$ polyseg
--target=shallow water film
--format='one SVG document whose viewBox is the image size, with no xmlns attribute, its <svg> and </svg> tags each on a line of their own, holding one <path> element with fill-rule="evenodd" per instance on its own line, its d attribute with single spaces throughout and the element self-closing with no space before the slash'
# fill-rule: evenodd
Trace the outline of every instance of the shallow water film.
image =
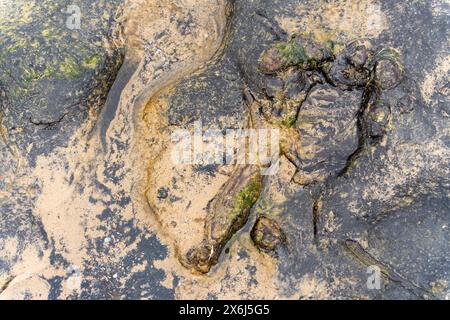
<svg viewBox="0 0 450 320">
<path fill-rule="evenodd" d="M 445 0 L 420 1 L 361 0 L 0 0 L 0 299 L 284 299 L 288 300 L 319 299 L 450 299 L 450 3 Z"/>
</svg>

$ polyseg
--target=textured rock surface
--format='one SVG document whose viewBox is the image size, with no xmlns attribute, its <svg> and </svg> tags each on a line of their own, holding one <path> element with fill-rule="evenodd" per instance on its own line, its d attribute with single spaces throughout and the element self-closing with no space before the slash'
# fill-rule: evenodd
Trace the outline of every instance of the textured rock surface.
<svg viewBox="0 0 450 320">
<path fill-rule="evenodd" d="M 276 221 L 266 216 L 263 216 L 258 218 L 253 227 L 251 232 L 251 236 L 254 243 L 261 251 L 268 253 L 274 253 L 277 249 L 285 244 L 286 239 L 284 234 L 280 227 Z"/>
<path fill-rule="evenodd" d="M 352 154 L 356 152 L 359 144 L 359 139 L 357 123 L 358 121 L 358 113 L 361 107 L 362 91 L 342 91 L 329 85 L 317 85 L 309 92 L 308 97 L 302 106 L 298 116 L 298 120 L 296 125 L 300 136 L 300 150 L 302 150 L 300 157 L 301 164 L 299 170 L 298 179 L 305 184 L 318 180 L 324 180 L 327 176 L 336 174 L 345 169 L 348 160 Z"/>
<path fill-rule="evenodd" d="M 448 42 L 449 6 L 446 1 L 417 1 L 408 4 L 390 0 L 370 1 L 301 1 L 297 0 L 205 1 L 200 5 L 190 1 L 126 1 L 80 1 L 86 28 L 76 31 L 65 28 L 67 1 L 8 1 L 0 6 L 0 277 L 0 297 L 27 298 L 123 298 L 213 298 L 377 299 L 444 298 L 450 291 L 450 115 Z M 247 128 L 250 114 L 255 128 L 280 128 L 283 141 L 279 175 L 263 177 L 259 196 L 237 221 L 226 215 L 232 205 L 221 192 L 236 172 L 220 165 L 177 167 L 170 162 L 170 134 L 176 129 L 190 129 L 200 119 L 204 128 Z M 261 214 L 277 222 L 286 239 L 285 249 L 272 256 L 261 253 L 253 244 L 250 232 Z M 208 276 L 194 275 L 181 264 L 189 248 L 206 240 L 217 250 L 207 265 Z M 367 265 L 379 265 L 384 273 L 381 290 L 367 289 Z M 123 21 L 123 8 L 141 12 L 137 23 L 127 26 L 123 42 L 117 31 Z M 305 53 L 316 60 L 281 59 L 273 44 L 290 57 Z M 97 120 L 100 124 L 101 142 L 91 132 Z M 213 225 L 221 225 L 218 241 L 209 230 Z M 329 53 L 315 47 L 325 43 Z M 138 50 L 125 52 L 125 44 Z M 126 38 L 135 32 L 146 36 Z M 153 19 L 142 19 L 142 15 L 155 15 Z"/>
<path fill-rule="evenodd" d="M 209 272 L 212 266 L 216 264 L 223 249 L 234 234 L 246 224 L 251 209 L 260 196 L 262 185 L 262 179 L 260 169 L 256 166 L 243 166 L 234 172 L 221 191 L 212 201 L 209 208 L 205 226 L 205 237 L 201 245 L 192 249 L 187 255 L 185 264 L 198 272 L 205 273 Z"/>
</svg>

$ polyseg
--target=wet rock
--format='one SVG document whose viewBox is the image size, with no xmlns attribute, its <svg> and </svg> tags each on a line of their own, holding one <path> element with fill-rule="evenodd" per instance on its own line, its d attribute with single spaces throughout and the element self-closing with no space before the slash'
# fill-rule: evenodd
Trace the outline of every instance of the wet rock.
<svg viewBox="0 0 450 320">
<path fill-rule="evenodd" d="M 264 108 L 266 119 L 271 125 L 289 128 L 295 124 L 297 111 L 300 105 L 294 101 L 277 101 L 277 102 L 270 104 Z"/>
<path fill-rule="evenodd" d="M 284 74 L 282 78 L 284 85 L 283 99 L 287 101 L 292 100 L 298 101 L 298 102 L 303 100 L 306 94 L 309 87 L 309 80 L 305 73 L 297 70 L 295 68 L 291 68 Z"/>
<path fill-rule="evenodd" d="M 259 64 L 260 66 L 261 71 L 267 74 L 272 74 L 277 72 L 281 70 L 285 67 L 285 63 L 282 55 L 280 50 L 276 47 L 272 47 L 265 51 L 261 56 Z"/>
<path fill-rule="evenodd" d="M 405 113 L 410 113 L 414 110 L 415 98 L 407 94 L 403 96 L 397 101 L 396 107 L 400 110 L 399 111 L 402 113 L 407 114 Z"/>
<path fill-rule="evenodd" d="M 372 37 L 378 46 L 385 40 L 402 50 L 405 68 L 413 72 L 407 77 L 419 86 L 426 84 L 431 103 L 421 97 L 423 92 L 408 92 L 404 99 L 388 102 L 392 109 L 389 141 L 382 147 L 374 147 L 358 159 L 349 173 L 332 181 L 332 188 L 325 187 L 322 207 L 318 212 L 319 218 L 332 217 L 333 223 L 325 224 L 326 233 L 315 236 L 308 210 L 312 207 L 309 187 L 301 188 L 287 199 L 283 214 L 291 219 L 287 230 L 295 246 L 291 256 L 278 261 L 277 275 L 283 282 L 279 289 L 289 291 L 289 297 L 299 293 L 299 283 L 311 275 L 316 284 L 325 284 L 330 299 L 407 299 L 411 297 L 404 288 L 393 281 L 379 290 L 366 290 L 367 269 L 355 256 L 348 258 L 335 243 L 343 239 L 357 239 L 366 251 L 417 284 L 432 284 L 442 299 L 449 295 L 450 271 L 447 262 L 450 242 L 448 229 L 449 187 L 449 156 L 448 109 L 444 98 L 448 98 L 448 86 L 443 87 L 447 74 L 441 67 L 446 60 L 448 19 L 443 0 L 410 3 L 388 0 L 379 7 L 357 0 L 349 6 L 339 1 L 323 1 L 319 6 L 316 1 L 281 0 L 256 1 L 234 1 L 235 7 L 222 63 L 211 62 L 207 69 L 183 80 L 171 105 L 170 124 L 202 118 L 210 124 L 225 118 L 233 125 L 241 120 L 246 111 L 241 102 L 242 86 L 249 85 L 259 95 L 267 77 L 256 64 L 263 50 L 293 30 L 280 30 L 274 26 L 281 21 L 297 21 L 309 29 L 321 31 L 328 27 L 340 38 Z M 108 85 L 94 99 L 86 98 L 91 89 L 96 87 L 92 72 L 114 80 L 115 69 L 104 65 L 104 61 L 121 60 L 108 56 L 96 43 L 107 42 L 112 16 L 106 12 L 117 12 L 116 4 L 111 9 L 97 8 L 96 4 L 114 4 L 122 1 L 78 1 L 83 14 L 82 31 L 64 28 L 66 2 L 42 0 L 37 1 L 11 0 L 11 6 L 5 6 L 0 25 L 1 38 L 0 79 L 7 87 L 7 95 L 10 105 L 5 107 L 4 124 L 10 143 L 17 144 L 24 151 L 33 146 L 30 155 L 50 151 L 55 146 L 64 145 L 74 130 L 84 124 L 88 108 L 94 104 L 94 112 L 104 105 L 102 97 L 107 94 Z M 118 289 L 113 282 L 96 279 L 110 279 L 118 273 L 107 271 L 117 266 L 104 264 L 95 247 L 89 249 L 94 262 L 89 261 L 82 295 L 73 294 L 74 298 L 106 298 L 111 293 L 124 299 L 133 298 L 140 285 L 150 288 L 148 296 L 166 299 L 173 294 L 159 285 L 164 272 L 140 271 Z M 359 48 L 344 56 L 337 79 L 330 81 L 341 89 L 359 90 L 365 83 L 355 82 L 351 72 L 348 80 L 343 70 L 349 69 L 353 72 L 370 69 L 370 80 L 384 91 L 378 96 L 384 100 L 395 99 L 407 81 L 395 85 L 397 58 L 377 57 L 373 60 L 371 49 Z M 0 194 L 0 210 L 2 214 L 2 239 L 6 241 L 11 235 L 20 234 L 19 247 L 25 248 L 42 236 L 45 250 L 47 245 L 59 256 L 37 218 L 30 200 L 30 210 L 22 210 L 7 203 Z M 303 91 L 295 79 L 288 84 L 283 77 L 290 68 L 278 61 L 274 55 L 267 87 L 271 119 L 284 119 L 294 108 L 279 101 L 278 94 L 300 102 Z M 290 152 L 301 171 L 310 163 L 317 163 L 326 150 L 332 155 L 340 145 L 331 143 L 326 147 L 305 151 L 309 144 L 298 143 L 309 134 L 300 135 L 295 121 L 287 131 L 285 146 L 301 146 L 298 151 Z M 159 260 L 166 255 L 156 240 L 147 240 L 137 246 L 136 252 L 119 262 L 126 272 L 143 259 L 151 268 L 153 260 Z M 215 275 L 223 290 L 211 289 L 210 296 L 220 298 L 234 293 L 234 281 L 243 281 L 240 271 Z M 210 258 L 216 247 L 206 240 L 191 256 L 206 273 L 210 267 Z M 2 160 L 1 175 L 15 171 L 15 160 L 4 140 L 0 139 Z M 251 297 L 267 298 L 276 294 L 270 290 L 266 292 L 255 282 L 244 295 Z M 48 281 L 52 288 L 48 298 L 64 298 L 60 288 L 65 284 L 56 278 Z M 47 130 L 46 126 L 29 124 L 30 115 L 36 124 L 57 120 L 65 113 L 64 121 Z M 128 241 L 128 230 L 114 229 L 116 235 L 124 235 L 116 242 Z M 184 20 L 180 27 L 182 34 L 189 34 L 193 25 Z M 325 251 L 317 252 L 314 240 L 330 244 Z M 0 263 L 1 272 L 8 273 L 14 266 Z M 371 131 L 377 135 L 384 127 L 375 122 Z M 264 7 L 264 24 L 260 23 L 261 15 L 254 14 Z M 319 290 L 314 290 L 310 297 L 321 298 Z M 366 110 L 376 115 L 379 105 Z M 322 145 L 323 136 L 317 135 L 317 144 Z M 10 182 L 0 181 L 2 190 Z M 132 227 L 131 233 L 140 233 L 139 228 Z M 363 11 L 363 24 L 357 17 Z M 304 71 L 299 63 L 293 69 Z M 33 4 L 31 21 L 28 15 Z M 183 293 L 183 286 L 174 289 Z M 438 99 L 443 101 L 438 109 Z M 250 259 L 249 264 L 259 263 Z"/>
<path fill-rule="evenodd" d="M 251 237 L 256 247 L 260 250 L 266 253 L 271 253 L 275 251 L 278 246 L 282 245 L 286 242 L 286 238 L 284 233 L 278 223 L 273 219 L 266 216 L 261 216 L 256 221 L 251 232 Z"/>
<path fill-rule="evenodd" d="M 296 125 L 299 135 L 299 161 L 298 166 L 299 172 L 296 177 L 297 183 L 308 184 L 314 181 L 323 181 L 326 177 L 337 173 L 345 168 L 348 158 L 356 151 L 359 141 L 357 124 L 362 95 L 362 91 L 344 91 L 327 84 L 315 86 L 310 92 L 299 113 Z"/>
<path fill-rule="evenodd" d="M 227 243 L 236 232 L 244 226 L 247 221 L 251 209 L 259 197 L 262 189 L 262 178 L 259 166 L 248 165 L 240 167 L 237 169 L 223 187 L 221 192 L 213 199 L 208 208 L 209 215 L 205 224 L 205 237 L 203 243 L 199 246 L 191 249 L 181 261 L 184 265 L 195 272 L 206 273 L 216 264 L 223 249 Z"/>
<path fill-rule="evenodd" d="M 377 63 L 375 71 L 375 76 L 377 84 L 384 90 L 393 88 L 397 86 L 400 82 L 402 80 L 403 74 L 401 67 L 394 62 L 389 60 L 382 60 Z"/>
<path fill-rule="evenodd" d="M 65 145 L 69 138 L 87 118 L 90 113 L 97 113 L 105 101 L 122 61 L 121 49 L 112 41 L 118 30 L 113 11 L 117 11 L 121 0 L 91 3 L 83 1 L 77 4 L 85 14 L 84 18 L 86 22 L 85 33 L 74 32 L 64 24 L 66 5 L 59 1 L 41 0 L 43 1 L 11 1 L 0 20 L 1 39 L 0 44 L 0 81 L 5 87 L 9 103 L 5 110 L 4 126 L 11 132 L 18 128 L 14 135 L 18 150 L 32 161 L 40 154 L 46 154 L 58 146 Z M 26 18 L 31 14 L 33 19 Z"/>
<path fill-rule="evenodd" d="M 297 69 L 297 68 L 292 67 L 281 73 L 276 76 L 270 76 L 266 82 L 266 86 L 262 91 L 265 99 L 259 99 L 259 106 L 260 110 L 264 116 L 265 121 L 271 125 L 288 128 L 292 127 L 295 123 L 299 107 L 306 97 L 308 91 L 311 86 L 311 82 L 306 73 Z"/>
<path fill-rule="evenodd" d="M 332 222 L 316 225 L 317 233 L 304 226 L 314 219 L 310 215 L 298 213 L 301 207 L 306 212 L 314 206 L 305 200 L 319 184 L 299 188 L 293 197 L 289 195 L 284 215 L 292 217 L 292 229 L 288 230 L 294 248 L 292 254 L 277 265 L 281 278 L 292 278 L 284 287 L 293 288 L 311 268 L 319 280 L 324 282 L 334 298 L 388 298 L 398 299 L 411 298 L 411 294 L 394 282 L 378 290 L 367 290 L 366 281 L 358 281 L 351 285 L 342 285 L 350 279 L 366 279 L 367 267 L 358 262 L 355 256 L 348 258 L 338 240 L 355 239 L 370 253 L 416 283 L 427 283 L 431 279 L 449 279 L 448 267 L 442 263 L 448 255 L 448 222 L 448 160 L 448 121 L 438 113 L 427 107 L 422 101 L 420 92 L 408 93 L 411 101 L 404 100 L 404 109 L 394 103 L 403 95 L 404 80 L 395 90 L 376 90 L 378 97 L 389 102 L 392 109 L 392 127 L 389 132 L 390 138 L 386 145 L 372 147 L 355 158 L 351 157 L 352 169 L 332 180 L 323 187 L 323 205 L 317 208 L 318 222 L 327 217 L 332 217 Z M 322 94 L 315 93 L 319 86 L 312 90 L 300 109 L 299 116 L 284 138 L 282 147 L 309 181 L 320 181 L 326 176 L 340 171 L 357 145 L 356 113 L 361 105 L 362 92 L 368 82 L 375 87 L 375 65 L 379 58 L 374 59 L 372 47 L 357 48 L 349 54 L 342 55 L 339 78 L 330 81 L 329 70 L 323 66 L 328 81 L 335 85 L 336 96 L 321 98 Z M 446 15 L 433 15 L 427 2 L 418 2 L 410 7 L 395 1 L 385 1 L 376 16 L 388 22 L 380 37 L 372 33 L 362 35 L 356 31 L 362 26 L 355 23 L 353 30 L 338 30 L 338 35 L 347 38 L 366 36 L 373 37 L 374 46 L 383 45 L 382 41 L 387 40 L 404 52 L 405 66 L 412 71 L 411 80 L 420 86 L 426 76 L 438 67 L 445 37 Z M 271 22 L 280 17 L 313 24 L 312 15 L 325 23 L 330 16 L 311 14 L 317 1 L 303 1 L 303 15 L 293 13 L 292 7 L 298 7 L 298 1 L 247 1 L 237 2 L 236 34 L 231 42 L 238 53 L 238 63 L 246 83 L 259 99 L 262 80 L 267 77 L 255 64 L 264 48 L 268 47 L 273 39 L 267 29 L 260 32 L 251 16 L 256 6 L 267 7 L 266 19 Z M 346 117 L 342 114 L 335 119 L 321 108 L 322 104 L 344 103 L 340 97 L 344 89 L 360 95 L 338 110 L 355 111 Z M 338 8 L 340 2 L 324 2 L 320 7 L 329 5 L 338 19 L 348 17 L 353 21 L 353 10 Z M 351 138 L 340 143 L 341 130 L 312 129 L 323 122 L 331 128 L 338 124 L 345 124 Z M 273 121 L 281 109 L 279 105 L 267 103 L 268 116 Z M 234 86 L 222 84 L 214 89 L 225 98 Z M 349 69 L 358 76 L 362 69 L 365 76 L 358 84 L 358 77 L 345 77 L 345 69 Z M 275 73 L 280 80 L 289 68 L 280 64 Z M 315 116 L 307 126 L 302 121 L 306 110 Z M 317 253 L 313 243 L 317 240 L 326 249 Z M 282 88 L 278 85 L 273 96 L 275 100 Z M 203 97 L 195 100 L 194 105 L 203 101 Z M 363 8 L 366 2 L 356 1 Z M 334 167 L 331 158 L 338 159 Z M 316 100 L 314 104 L 310 101 L 311 95 Z M 292 68 L 304 71 L 298 65 Z M 271 114 L 270 106 L 277 109 Z M 438 84 L 432 91 L 443 86 Z M 322 82 L 320 86 L 329 86 Z"/>
<path fill-rule="evenodd" d="M 211 267 L 217 263 L 218 256 L 214 253 L 214 247 L 205 241 L 199 246 L 191 249 L 187 253 L 185 258 L 181 260 L 181 263 L 185 265 L 185 267 L 190 268 L 194 272 L 202 273 L 206 274 L 210 271 Z"/>
<path fill-rule="evenodd" d="M 400 57 L 398 53 L 393 49 L 384 49 L 374 58 L 375 64 L 374 75 L 377 86 L 383 90 L 387 90 L 395 88 L 402 80 L 404 75 L 404 69 L 400 61 Z"/>
<path fill-rule="evenodd" d="M 313 70 L 318 68 L 320 64 L 331 58 L 332 56 L 331 50 L 327 44 L 320 44 L 305 38 L 295 38 L 287 42 L 281 42 L 276 44 L 263 52 L 260 58 L 260 67 L 261 71 L 268 74 L 272 74 L 281 71 L 286 68 L 294 66 L 304 70 Z"/>
<path fill-rule="evenodd" d="M 375 139 L 383 137 L 387 133 L 389 121 L 391 113 L 389 104 L 385 101 L 378 99 L 370 103 L 365 113 L 365 120 L 368 134 L 371 138 L 375 138 Z"/>
<path fill-rule="evenodd" d="M 163 200 L 163 199 L 167 199 L 169 195 L 169 191 L 168 188 L 163 188 L 163 187 L 159 189 L 158 188 L 158 193 L 157 195 L 158 199 Z"/>
<path fill-rule="evenodd" d="M 267 98 L 271 100 L 275 99 L 277 96 L 281 95 L 283 91 L 284 85 L 283 81 L 279 77 L 271 76 L 270 76 L 265 79 L 265 85 L 262 89 L 262 90 L 266 97 Z"/>
<path fill-rule="evenodd" d="M 346 48 L 345 53 L 347 60 L 352 66 L 358 69 L 359 69 L 363 68 L 366 64 L 368 60 L 369 56 L 369 52 L 365 44 L 356 41 L 352 43 Z"/>
<path fill-rule="evenodd" d="M 337 57 L 333 63 L 327 68 L 325 70 L 331 82 L 342 89 L 351 89 L 357 87 L 363 87 L 369 82 L 369 70 L 365 66 L 368 60 L 369 54 L 365 44 L 357 42 L 353 42 L 347 46 Z"/>
</svg>

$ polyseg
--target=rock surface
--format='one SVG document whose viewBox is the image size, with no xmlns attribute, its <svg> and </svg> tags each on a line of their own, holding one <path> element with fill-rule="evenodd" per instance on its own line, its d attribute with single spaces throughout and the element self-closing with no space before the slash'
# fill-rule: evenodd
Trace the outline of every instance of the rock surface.
<svg viewBox="0 0 450 320">
<path fill-rule="evenodd" d="M 277 248 L 285 244 L 286 239 L 284 234 L 278 223 L 274 220 L 266 216 L 263 216 L 258 218 L 253 227 L 251 232 L 251 236 L 254 243 L 261 251 L 268 253 L 274 253 Z"/>
<path fill-rule="evenodd" d="M 246 0 L 226 1 L 78 1 L 85 25 L 77 31 L 66 27 L 68 1 L 15 1 L 0 4 L 0 297 L 24 299 L 68 299 L 279 298 L 310 299 L 443 299 L 450 294 L 450 102 L 448 92 L 449 62 L 447 35 L 450 8 L 445 0 L 406 3 L 390 0 L 352 1 Z M 279 128 L 282 142 L 278 175 L 259 177 L 261 184 L 236 213 L 236 199 L 248 183 L 233 185 L 243 177 L 241 168 L 200 163 L 182 166 L 171 163 L 171 135 L 175 130 L 198 131 L 196 122 L 201 120 L 203 129 Z M 380 291 L 367 288 L 367 267 L 379 266 L 384 274 Z M 263 255 L 253 242 L 270 251 L 275 243 L 285 242 L 286 248 L 275 255 Z M 267 224 L 272 227 L 260 240 L 255 231 Z M 209 275 L 193 275 L 192 270 Z M 261 220 L 264 215 L 275 221 Z"/>
</svg>

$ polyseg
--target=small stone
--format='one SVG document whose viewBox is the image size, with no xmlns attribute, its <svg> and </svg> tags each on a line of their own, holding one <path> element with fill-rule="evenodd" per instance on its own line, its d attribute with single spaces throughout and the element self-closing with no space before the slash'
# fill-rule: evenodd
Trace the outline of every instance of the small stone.
<svg viewBox="0 0 450 320">
<path fill-rule="evenodd" d="M 398 62 L 387 59 L 382 59 L 376 63 L 375 70 L 375 77 L 377 85 L 383 90 L 387 90 L 395 88 L 403 79 L 403 70 L 401 66 Z"/>
<path fill-rule="evenodd" d="M 326 61 L 332 58 L 331 50 L 325 44 L 321 44 L 314 42 L 309 39 L 295 38 L 288 42 L 281 42 L 264 51 L 260 58 L 260 67 L 261 71 L 267 74 L 273 74 L 289 67 L 296 67 L 305 70 L 316 70 Z"/>
<path fill-rule="evenodd" d="M 286 242 L 286 238 L 281 228 L 278 223 L 274 220 L 266 216 L 260 216 L 256 222 L 251 232 L 251 237 L 256 247 L 262 251 L 268 253 L 274 252 L 276 248 Z"/>
<path fill-rule="evenodd" d="M 167 188 L 162 187 L 158 189 L 157 194 L 157 198 L 161 200 L 166 199 L 168 198 L 169 194 L 169 189 Z"/>
<path fill-rule="evenodd" d="M 284 64 L 282 56 L 280 52 L 276 47 L 272 47 L 262 53 L 259 63 L 261 71 L 267 74 L 272 74 L 277 72 L 281 70 L 284 66 Z"/>
<path fill-rule="evenodd" d="M 356 68 L 361 69 L 366 64 L 368 57 L 368 53 L 367 49 L 365 45 L 352 45 L 354 46 L 349 46 L 349 47 L 346 54 L 348 63 Z"/>
<path fill-rule="evenodd" d="M 365 87 L 369 80 L 369 74 L 368 70 L 356 68 L 356 67 L 349 63 L 348 58 L 346 53 L 344 52 L 336 58 L 336 59 L 325 71 L 333 84 L 338 87 L 345 90 L 352 89 L 359 87 Z"/>
<path fill-rule="evenodd" d="M 224 248 L 233 235 L 245 225 L 251 210 L 261 194 L 262 188 L 262 177 L 260 167 L 253 165 L 246 165 L 237 168 L 229 179 L 223 186 L 221 191 L 213 200 L 208 207 L 208 211 L 210 212 L 205 223 L 205 228 L 204 239 L 200 245 L 189 250 L 186 255 L 181 261 L 188 268 L 197 273 L 208 273 L 212 266 L 216 265 Z"/>
<path fill-rule="evenodd" d="M 324 85 L 316 85 L 309 93 L 299 112 L 295 127 L 298 132 L 297 148 L 284 149 L 283 151 L 289 159 L 299 159 L 296 164 L 298 171 L 293 181 L 303 185 L 324 181 L 328 177 L 341 172 L 347 165 L 348 159 L 357 149 L 359 144 L 358 127 L 358 118 L 363 92 L 357 90 L 347 91 L 341 90 L 328 84 Z"/>
<path fill-rule="evenodd" d="M 214 251 L 212 247 L 203 243 L 201 246 L 195 247 L 191 249 L 187 252 L 186 257 L 185 266 L 196 272 L 205 274 L 209 272 L 212 266 L 217 261 L 212 260 Z"/>
<path fill-rule="evenodd" d="M 309 39 L 296 39 L 297 43 L 298 43 L 304 47 L 305 52 L 309 59 L 310 59 L 318 63 L 319 63 L 323 62 L 332 58 L 332 54 L 330 48 L 323 44 L 320 44 Z"/>
</svg>

